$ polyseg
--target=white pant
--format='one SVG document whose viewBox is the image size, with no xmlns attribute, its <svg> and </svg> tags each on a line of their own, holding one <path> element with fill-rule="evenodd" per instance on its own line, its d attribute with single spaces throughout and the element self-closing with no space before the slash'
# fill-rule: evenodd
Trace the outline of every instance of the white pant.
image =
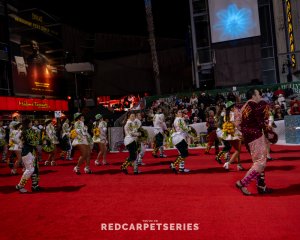
<svg viewBox="0 0 300 240">
<path fill-rule="evenodd" d="M 26 179 L 27 181 L 30 178 L 34 171 L 34 157 L 35 159 L 34 154 L 33 156 L 31 152 L 30 151 L 27 155 L 22 157 L 22 160 L 26 170 L 24 172 L 22 176 L 22 178 Z"/>
</svg>

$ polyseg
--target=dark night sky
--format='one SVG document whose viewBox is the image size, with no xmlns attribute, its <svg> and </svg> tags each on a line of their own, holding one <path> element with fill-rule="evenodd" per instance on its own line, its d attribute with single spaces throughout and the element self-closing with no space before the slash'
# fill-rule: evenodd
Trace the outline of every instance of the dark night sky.
<svg viewBox="0 0 300 240">
<path fill-rule="evenodd" d="M 122 0 L 86 0 L 82 1 L 44 0 L 19 0 L 22 8 L 30 8 L 34 7 L 39 8 L 49 13 L 60 17 L 61 22 L 68 23 L 86 30 L 105 33 L 116 33 L 134 35 L 147 35 L 147 26 L 145 17 L 144 0 L 130 0 L 126 1 Z M 152 0 L 152 7 L 154 18 L 155 30 L 156 36 L 160 37 L 177 38 L 184 39 L 186 35 L 189 23 L 189 9 L 188 0 Z"/>
</svg>

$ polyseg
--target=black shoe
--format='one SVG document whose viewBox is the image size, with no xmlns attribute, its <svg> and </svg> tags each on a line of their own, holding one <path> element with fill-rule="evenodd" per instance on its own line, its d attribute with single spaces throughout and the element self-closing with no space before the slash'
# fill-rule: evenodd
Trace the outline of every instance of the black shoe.
<svg viewBox="0 0 300 240">
<path fill-rule="evenodd" d="M 219 157 L 217 156 L 216 155 L 215 159 L 219 164 L 223 164 Z"/>
<path fill-rule="evenodd" d="M 157 155 L 152 153 L 152 155 L 154 158 L 158 158 L 158 156 Z"/>
<path fill-rule="evenodd" d="M 269 194 L 273 192 L 273 189 L 266 187 L 268 186 L 261 187 L 263 186 L 257 186 L 257 190 L 259 194 Z"/>
<path fill-rule="evenodd" d="M 274 159 L 271 157 L 267 157 L 267 161 L 272 161 Z"/>
<path fill-rule="evenodd" d="M 128 170 L 125 168 L 121 167 L 121 171 L 125 174 L 127 175 L 128 174 Z"/>
<path fill-rule="evenodd" d="M 176 174 L 178 173 L 176 167 L 175 168 L 174 163 L 171 163 L 170 166 L 171 170 Z"/>
<path fill-rule="evenodd" d="M 36 185 L 38 186 L 32 186 L 31 188 L 33 193 L 34 192 L 38 192 L 42 190 L 40 186 Z"/>
</svg>

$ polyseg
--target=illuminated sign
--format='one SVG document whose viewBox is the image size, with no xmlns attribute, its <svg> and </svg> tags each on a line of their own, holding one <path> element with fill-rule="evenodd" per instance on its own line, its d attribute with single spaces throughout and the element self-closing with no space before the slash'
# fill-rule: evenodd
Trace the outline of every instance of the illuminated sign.
<svg viewBox="0 0 300 240">
<path fill-rule="evenodd" d="M 294 40 L 293 25 L 292 18 L 291 5 L 290 0 L 286 0 L 286 9 L 287 19 L 288 29 L 287 29 L 289 37 L 289 45 L 290 49 L 288 50 L 292 53 L 291 55 L 291 63 L 293 68 L 297 67 L 296 66 L 296 58 L 295 54 L 293 54 L 294 51 L 295 53 L 295 44 Z"/>
<path fill-rule="evenodd" d="M 12 60 L 12 66 L 13 91 L 16 96 L 26 96 L 30 95 L 39 96 L 49 96 L 62 97 L 66 88 L 63 84 L 65 77 L 63 74 L 64 69 L 62 67 L 64 63 L 64 57 L 62 49 L 61 34 L 61 26 L 57 19 L 46 13 L 37 9 L 17 12 L 8 10 L 10 34 L 14 37 L 10 41 L 14 43 L 11 54 L 14 58 Z"/>
<path fill-rule="evenodd" d="M 44 25 L 43 16 L 41 16 L 32 12 L 31 15 L 31 21 L 21 17 L 14 14 L 10 14 L 11 17 L 17 22 L 25 25 L 32 28 L 37 29 L 47 34 L 52 34 L 56 36 L 58 36 L 58 32 L 45 26 Z"/>
<path fill-rule="evenodd" d="M 222 42 L 251 37 L 259 36 L 260 34 L 259 18 L 258 13 L 258 5 L 257 0 L 247 0 L 249 1 L 241 0 L 209 0 L 209 11 L 211 30 L 211 35 L 212 43 Z"/>
<path fill-rule="evenodd" d="M 0 97 L 0 103 L 1 101 L 0 110 L 5 111 L 58 111 L 56 110 L 64 111 L 68 111 L 68 102 L 64 100 L 42 99 L 27 98 L 9 97 Z"/>
</svg>

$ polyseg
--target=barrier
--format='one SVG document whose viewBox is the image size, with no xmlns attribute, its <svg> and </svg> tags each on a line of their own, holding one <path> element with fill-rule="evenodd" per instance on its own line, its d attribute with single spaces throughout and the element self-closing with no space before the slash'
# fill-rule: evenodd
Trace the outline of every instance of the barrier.
<svg viewBox="0 0 300 240">
<path fill-rule="evenodd" d="M 300 115 L 287 115 L 289 116 L 285 116 L 285 135 L 286 143 L 293 144 L 300 144 L 300 129 L 297 128 L 300 127 Z"/>
</svg>

